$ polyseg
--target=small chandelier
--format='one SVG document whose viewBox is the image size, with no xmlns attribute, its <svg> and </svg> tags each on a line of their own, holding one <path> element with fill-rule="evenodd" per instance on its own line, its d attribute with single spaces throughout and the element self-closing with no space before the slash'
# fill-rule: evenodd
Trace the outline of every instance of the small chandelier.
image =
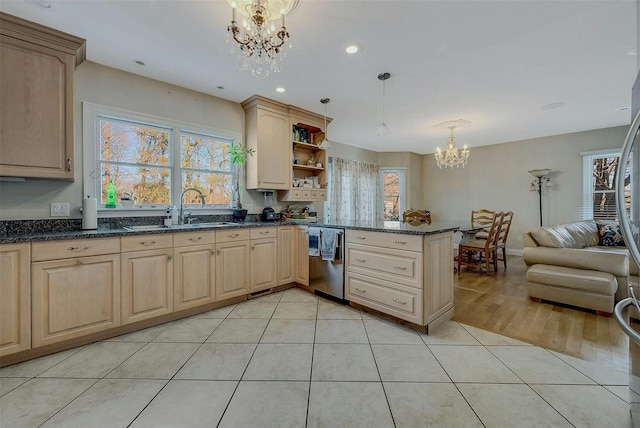
<svg viewBox="0 0 640 428">
<path fill-rule="evenodd" d="M 461 150 L 457 148 L 455 138 L 453 134 L 454 129 L 459 126 L 470 126 L 472 122 L 461 120 L 455 121 L 444 122 L 433 127 L 442 127 L 443 124 L 447 125 L 446 127 L 450 130 L 450 134 L 446 151 L 442 152 L 438 146 L 435 156 L 437 165 L 440 169 L 445 168 L 451 168 L 460 166 L 464 167 L 467 163 L 470 152 L 465 144 L 463 149 Z"/>
<path fill-rule="evenodd" d="M 226 0 L 232 6 L 232 20 L 227 29 L 227 44 L 232 38 L 237 44 L 232 45 L 232 50 L 235 54 L 238 62 L 238 68 L 242 70 L 250 69 L 254 77 L 265 78 L 272 72 L 281 72 L 281 66 L 286 56 L 285 45 L 290 36 L 285 25 L 285 15 L 290 12 L 297 6 L 298 0 Z M 244 16 L 241 29 L 238 25 L 236 19 L 236 11 Z M 281 18 L 281 24 L 277 31 L 274 21 Z"/>
</svg>

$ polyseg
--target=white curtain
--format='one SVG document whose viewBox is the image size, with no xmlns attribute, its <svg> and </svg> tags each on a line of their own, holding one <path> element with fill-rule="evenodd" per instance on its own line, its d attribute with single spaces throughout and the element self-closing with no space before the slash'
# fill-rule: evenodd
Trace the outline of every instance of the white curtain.
<svg viewBox="0 0 640 428">
<path fill-rule="evenodd" d="M 331 170 L 330 184 L 329 211 L 330 221 L 335 222 L 355 220 L 374 225 L 379 221 L 380 217 L 378 206 L 378 199 L 380 194 L 379 165 L 352 160 L 334 158 Z"/>
</svg>

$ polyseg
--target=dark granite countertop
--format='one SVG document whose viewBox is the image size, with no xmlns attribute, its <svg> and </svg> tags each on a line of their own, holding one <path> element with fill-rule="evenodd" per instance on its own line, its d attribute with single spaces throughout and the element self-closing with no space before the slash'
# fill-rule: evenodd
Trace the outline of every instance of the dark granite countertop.
<svg viewBox="0 0 640 428">
<path fill-rule="evenodd" d="M 348 229 L 402 234 L 425 235 L 437 234 L 457 230 L 461 227 L 459 224 L 442 222 L 433 222 L 430 224 L 422 224 L 417 226 L 413 226 L 407 223 L 396 221 L 382 221 L 375 223 L 370 223 L 358 221 L 328 222 L 321 221 L 314 223 L 306 221 L 294 220 L 288 219 L 285 224 L 303 224 L 312 227 L 332 227 Z"/>
<path fill-rule="evenodd" d="M 25 232 L 23 233 L 9 233 L 0 235 L 0 244 L 61 240 L 115 237 L 137 235 L 148 235 L 168 233 L 179 233 L 199 231 L 209 231 L 239 228 L 266 227 L 273 227 L 281 224 L 277 222 L 244 222 L 242 223 L 231 223 L 219 226 L 184 226 L 162 227 L 157 229 L 143 230 L 130 230 L 123 227 L 114 227 L 104 226 L 100 227 L 96 230 L 82 230 L 50 231 L 52 232 L 41 231 L 34 233 Z"/>
<path fill-rule="evenodd" d="M 427 235 L 442 233 L 459 229 L 459 225 L 449 223 L 437 222 L 415 226 L 400 222 L 381 222 L 374 224 L 356 221 L 338 222 L 322 222 L 312 223 L 305 221 L 289 219 L 285 222 L 253 222 L 231 223 L 218 226 L 183 226 L 163 227 L 156 229 L 132 230 L 117 225 L 103 224 L 96 230 L 55 230 L 49 231 L 43 230 L 31 231 L 27 230 L 16 232 L 0 234 L 0 244 L 49 241 L 58 240 L 83 239 L 140 235 L 148 235 L 168 233 L 180 233 L 198 231 L 209 231 L 239 228 L 272 227 L 280 225 L 295 224 L 324 227 L 332 227 L 357 230 L 362 230 L 402 234 Z"/>
</svg>

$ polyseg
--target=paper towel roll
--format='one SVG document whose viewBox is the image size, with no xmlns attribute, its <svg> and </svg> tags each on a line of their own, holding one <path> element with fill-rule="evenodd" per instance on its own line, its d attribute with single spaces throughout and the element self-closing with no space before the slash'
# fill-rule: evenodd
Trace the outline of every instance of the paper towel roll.
<svg viewBox="0 0 640 428">
<path fill-rule="evenodd" d="M 97 199 L 88 197 L 82 199 L 82 230 L 97 230 Z"/>
</svg>

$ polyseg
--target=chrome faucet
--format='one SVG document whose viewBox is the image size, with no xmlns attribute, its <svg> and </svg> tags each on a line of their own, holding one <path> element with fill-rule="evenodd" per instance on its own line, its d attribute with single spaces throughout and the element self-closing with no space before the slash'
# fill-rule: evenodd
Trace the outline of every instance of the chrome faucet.
<svg viewBox="0 0 640 428">
<path fill-rule="evenodd" d="M 205 206 L 205 198 L 203 194 L 200 190 L 197 189 L 192 187 L 193 188 L 187 188 L 182 191 L 180 198 L 179 224 L 184 224 L 184 195 L 189 191 L 194 191 L 198 193 L 201 199 L 201 206 Z"/>
</svg>

